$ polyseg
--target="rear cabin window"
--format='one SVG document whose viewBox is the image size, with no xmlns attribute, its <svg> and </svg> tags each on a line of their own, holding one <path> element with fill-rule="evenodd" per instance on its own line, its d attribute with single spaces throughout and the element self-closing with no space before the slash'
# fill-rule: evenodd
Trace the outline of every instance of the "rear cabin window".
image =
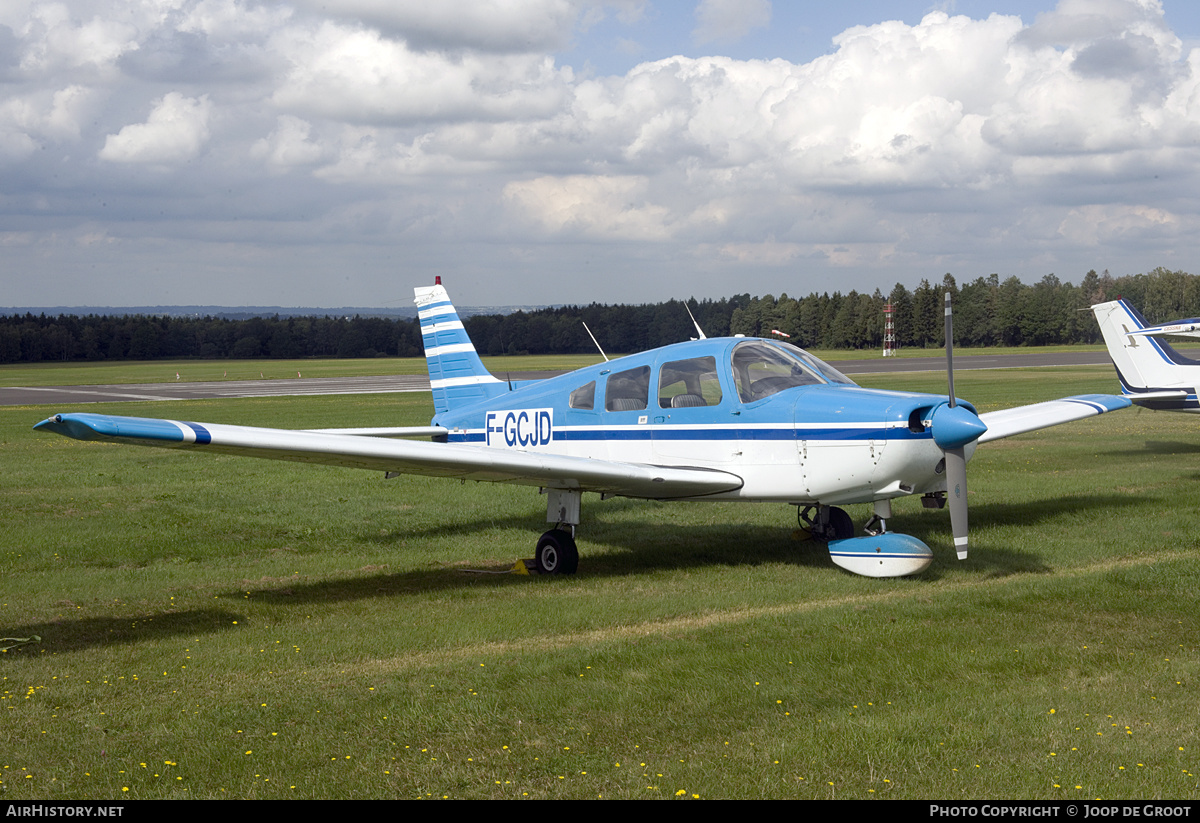
<svg viewBox="0 0 1200 823">
<path fill-rule="evenodd" d="M 719 405 L 723 396 L 716 370 L 716 357 L 701 357 L 665 363 L 660 369 L 659 402 L 660 408 L 683 408 Z"/>
<path fill-rule="evenodd" d="M 610 375 L 607 381 L 605 396 L 605 407 L 607 411 L 633 411 L 647 409 L 650 372 L 648 365 Z"/>
<path fill-rule="evenodd" d="M 593 381 L 571 392 L 569 400 L 569 406 L 571 409 L 590 410 L 594 409 L 594 402 L 596 383 Z"/>
</svg>

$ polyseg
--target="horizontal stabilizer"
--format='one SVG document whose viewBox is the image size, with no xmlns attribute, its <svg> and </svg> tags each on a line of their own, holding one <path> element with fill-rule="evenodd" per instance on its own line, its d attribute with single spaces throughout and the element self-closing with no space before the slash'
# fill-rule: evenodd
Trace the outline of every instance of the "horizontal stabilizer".
<svg viewBox="0 0 1200 823">
<path fill-rule="evenodd" d="M 54 415 L 33 428 L 82 440 L 98 440 L 145 446 L 188 448 L 219 453 L 393 472 L 594 492 L 650 499 L 674 499 L 696 497 L 741 489 L 743 482 L 738 475 L 722 471 L 688 467 L 678 468 L 465 445 L 383 439 L 352 434 L 299 431 L 81 413 Z"/>
<path fill-rule="evenodd" d="M 1162 400 L 1184 400 L 1188 398 L 1189 392 L 1183 389 L 1171 389 L 1173 390 L 1150 391 L 1139 392 L 1128 396 L 1135 404 L 1143 401 Z"/>
<path fill-rule="evenodd" d="M 1147 336 L 1154 337 L 1165 336 L 1188 337 L 1200 337 L 1200 320 L 1192 319 L 1141 329 L 1131 330 L 1127 333 L 1132 336 Z"/>
<path fill-rule="evenodd" d="M 1132 404 L 1128 399 L 1112 395 L 1096 394 L 1071 397 L 982 414 L 979 418 L 987 425 L 987 430 L 977 441 L 982 443 L 1042 429 L 1128 407 Z"/>
</svg>

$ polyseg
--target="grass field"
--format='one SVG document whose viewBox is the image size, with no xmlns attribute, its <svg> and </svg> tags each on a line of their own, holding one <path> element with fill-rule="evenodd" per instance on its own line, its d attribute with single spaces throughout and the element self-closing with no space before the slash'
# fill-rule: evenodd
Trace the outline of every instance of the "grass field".
<svg viewBox="0 0 1200 823">
<path fill-rule="evenodd" d="M 902 499 L 889 526 L 927 541 L 935 550 L 934 566 L 914 579 L 868 580 L 836 569 L 822 547 L 794 540 L 795 510 L 775 505 L 642 503 L 585 496 L 578 576 L 550 580 L 505 573 L 544 529 L 544 503 L 533 491 L 208 455 L 77 442 L 29 430 L 58 407 L 0 408 L 0 557 L 0 636 L 42 638 L 0 654 L 0 796 L 7 798 L 924 798 L 1193 798 L 1200 794 L 1197 730 L 1200 434 L 1192 416 L 1129 411 L 984 445 L 969 465 L 973 547 L 967 563 L 954 560 L 947 516 Z M 291 427 L 425 424 L 431 414 L 427 395 L 408 394 L 90 405 L 88 411 Z M 1110 368 L 962 372 L 956 392 L 986 410 L 1074 393 L 1115 390 Z M 878 387 L 945 391 L 936 374 L 864 380 Z"/>
</svg>

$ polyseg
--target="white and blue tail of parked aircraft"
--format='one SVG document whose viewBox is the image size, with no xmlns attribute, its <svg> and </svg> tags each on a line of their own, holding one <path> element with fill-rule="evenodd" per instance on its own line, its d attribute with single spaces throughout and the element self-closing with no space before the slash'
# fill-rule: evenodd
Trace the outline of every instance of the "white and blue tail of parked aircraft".
<svg viewBox="0 0 1200 823">
<path fill-rule="evenodd" d="M 417 287 L 415 293 L 436 414 L 446 413 L 453 407 L 460 407 L 500 396 L 510 390 L 508 386 L 490 374 L 484 366 L 439 278 L 433 287 Z"/>
<path fill-rule="evenodd" d="M 1180 354 L 1163 338 L 1168 336 L 1185 337 L 1200 337 L 1200 317 L 1154 326 L 1148 325 L 1142 315 L 1124 299 L 1091 306 L 1098 321 L 1108 350 L 1117 372 L 1123 395 L 1136 404 L 1150 409 L 1200 413 L 1200 404 L 1197 400 L 1197 387 L 1200 383 L 1200 362 Z"/>
<path fill-rule="evenodd" d="M 415 290 L 436 412 L 429 427 L 297 431 L 79 413 L 56 414 L 34 428 L 79 439 L 197 450 L 421 475 L 536 486 L 546 494 L 549 529 L 538 541 L 534 562 L 542 573 L 573 573 L 579 561 L 575 539 L 583 493 L 657 500 L 716 501 L 771 501 L 797 505 L 799 518 L 816 538 L 827 542 L 833 561 L 854 573 L 877 577 L 918 573 L 930 565 L 933 553 L 920 539 L 886 530 L 892 499 L 916 494 L 937 509 L 949 503 L 955 547 L 963 559 L 967 548 L 966 463 L 978 444 L 1127 407 L 1130 401 L 1105 394 L 1073 397 L 979 415 L 969 403 L 947 396 L 866 389 L 802 349 L 776 340 L 745 338 L 696 339 L 598 364 L 546 380 L 514 384 L 496 379 L 484 367 L 441 283 Z M 874 513 L 859 538 L 843 505 L 872 504 Z M 947 341 L 953 340 L 947 295 Z M 430 438 L 429 442 L 396 439 L 415 436 Z"/>
</svg>

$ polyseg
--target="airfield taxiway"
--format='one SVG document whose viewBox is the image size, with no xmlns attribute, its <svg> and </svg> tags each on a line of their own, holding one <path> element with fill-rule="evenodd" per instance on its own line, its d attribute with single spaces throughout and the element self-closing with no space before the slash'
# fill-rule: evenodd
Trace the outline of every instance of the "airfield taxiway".
<svg viewBox="0 0 1200 823">
<path fill-rule="evenodd" d="M 159 383 L 37 387 L 9 386 L 0 387 L 0 406 L 58 404 L 66 406 L 89 403 L 135 401 L 171 401 L 201 399 L 386 393 L 431 391 L 428 377 L 424 375 L 400 375 L 323 378 L 292 378 L 205 382 L 165 382 Z M 1106 352 L 1039 352 L 1008 354 L 961 354 L 955 358 L 955 371 L 965 370 L 1091 365 L 1102 365 L 1111 363 Z M 940 357 L 905 358 L 901 357 L 829 362 L 846 375 L 944 371 L 946 362 Z M 515 372 L 507 375 L 513 380 L 543 379 L 565 373 L 561 371 Z"/>
</svg>

